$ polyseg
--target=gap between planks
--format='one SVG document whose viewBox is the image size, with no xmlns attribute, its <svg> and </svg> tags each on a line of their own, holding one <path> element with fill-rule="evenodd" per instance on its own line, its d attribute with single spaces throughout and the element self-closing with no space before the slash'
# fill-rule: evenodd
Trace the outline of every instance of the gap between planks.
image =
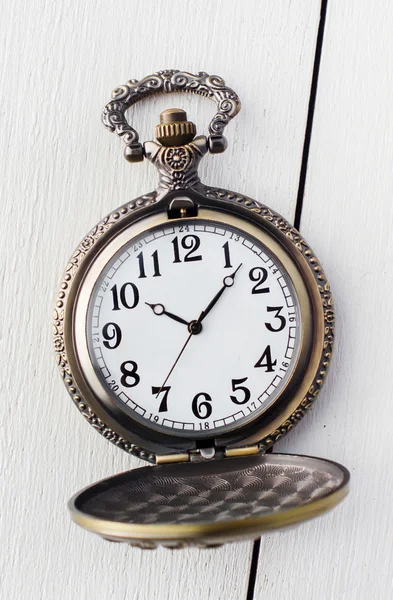
<svg viewBox="0 0 393 600">
<path fill-rule="evenodd" d="M 313 69 L 311 83 L 306 125 L 299 180 L 294 222 L 294 225 L 299 231 L 300 227 L 306 179 L 313 124 L 316 99 L 317 95 L 320 66 L 323 44 L 328 0 L 321 0 L 320 17 L 317 35 Z M 254 600 L 254 594 L 259 562 L 261 539 L 254 540 L 248 584 L 246 600 Z M 274 450 L 272 446 L 270 453 Z"/>
</svg>

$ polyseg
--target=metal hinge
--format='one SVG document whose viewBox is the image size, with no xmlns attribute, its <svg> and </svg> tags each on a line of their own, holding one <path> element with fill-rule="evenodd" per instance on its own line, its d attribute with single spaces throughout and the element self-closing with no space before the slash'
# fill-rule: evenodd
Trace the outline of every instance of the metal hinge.
<svg viewBox="0 0 393 600">
<path fill-rule="evenodd" d="M 190 456 L 188 452 L 186 453 L 173 454 L 161 455 L 156 455 L 156 464 L 159 465 L 173 463 L 180 463 L 189 462 L 190 458 Z"/>
<path fill-rule="evenodd" d="M 179 463 L 211 460 L 217 458 L 224 458 L 241 457 L 258 454 L 260 451 L 258 445 L 252 445 L 243 447 L 218 450 L 214 447 L 204 448 L 199 449 L 185 453 L 161 455 L 156 455 L 156 464 L 159 465 L 173 463 Z"/>
<path fill-rule="evenodd" d="M 258 445 L 251 445 L 253 446 L 248 446 L 236 448 L 229 448 L 225 449 L 225 457 L 229 458 L 230 457 L 237 457 L 253 455 L 258 454 L 261 452 Z"/>
</svg>

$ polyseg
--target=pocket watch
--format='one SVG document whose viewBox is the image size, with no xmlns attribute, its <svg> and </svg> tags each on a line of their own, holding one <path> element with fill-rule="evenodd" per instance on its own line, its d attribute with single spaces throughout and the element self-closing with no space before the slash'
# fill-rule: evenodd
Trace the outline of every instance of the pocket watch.
<svg viewBox="0 0 393 600">
<path fill-rule="evenodd" d="M 58 290 L 54 314 L 54 332 L 57 363 L 71 398 L 87 421 L 108 440 L 126 452 L 153 464 L 104 479 L 77 493 L 68 503 L 73 521 L 111 541 L 124 541 L 144 548 L 218 545 L 230 541 L 257 537 L 265 531 L 294 524 L 329 510 L 345 497 L 350 476 L 346 468 L 329 460 L 269 452 L 275 443 L 289 432 L 311 407 L 324 382 L 331 357 L 334 333 L 334 315 L 331 291 L 319 261 L 300 233 L 274 210 L 242 194 L 201 184 L 197 168 L 204 155 L 226 151 L 225 128 L 241 109 L 238 96 L 220 77 L 167 70 L 117 86 L 103 112 L 103 125 L 125 141 L 125 158 L 131 163 L 149 160 L 158 170 L 158 187 L 110 213 L 83 239 L 69 261 Z M 126 120 L 126 111 L 137 102 L 155 93 L 192 92 L 216 101 L 217 109 L 206 136 L 197 136 L 196 127 L 182 109 L 165 109 L 155 130 L 156 141 L 140 143 L 138 133 Z"/>
</svg>

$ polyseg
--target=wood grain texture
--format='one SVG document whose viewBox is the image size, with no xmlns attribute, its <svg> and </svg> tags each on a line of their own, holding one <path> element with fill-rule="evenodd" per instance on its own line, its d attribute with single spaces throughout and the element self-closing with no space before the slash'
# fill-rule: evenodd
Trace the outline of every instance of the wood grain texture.
<svg viewBox="0 0 393 600">
<path fill-rule="evenodd" d="M 392 369 L 391 343 L 393 316 L 391 307 L 393 251 L 393 125 L 392 112 L 393 82 L 391 57 L 393 21 L 393 5 L 386 1 L 374 2 L 329 0 L 305 197 L 300 229 L 319 256 L 330 279 L 337 310 L 337 335 L 336 352 L 327 384 L 311 413 L 277 449 L 328 457 L 346 464 L 352 474 L 351 493 L 347 500 L 330 515 L 287 533 L 263 539 L 255 596 L 255 600 L 302 599 L 369 599 L 384 600 L 393 597 L 393 560 L 391 507 L 393 486 L 391 421 L 392 409 L 390 377 Z"/>
<path fill-rule="evenodd" d="M 148 164 L 130 166 L 122 157 L 123 145 L 100 125 L 100 113 L 114 86 L 134 77 L 139 78 L 165 67 L 221 74 L 241 95 L 244 109 L 228 128 L 229 148 L 224 155 L 205 158 L 201 171 L 203 182 L 246 193 L 266 202 L 291 220 L 294 214 L 319 13 L 319 2 L 307 0 L 194 1 L 174 0 L 170 3 L 125 1 L 63 3 L 44 0 L 22 3 L 8 0 L 2 8 L 2 69 L 0 73 L 1 114 L 3 139 L 0 149 L 2 170 L 0 239 L 2 263 L 0 360 L 1 370 L 1 449 L 0 574 L 3 598 L 62 599 L 108 598 L 140 600 L 222 598 L 233 600 L 246 597 L 252 544 L 242 544 L 211 551 L 143 551 L 105 542 L 71 524 L 65 501 L 79 488 L 100 478 L 140 464 L 105 441 L 85 423 L 69 399 L 55 367 L 50 333 L 51 303 L 62 269 L 79 240 L 100 218 L 116 206 L 155 187 L 155 174 Z M 160 110 L 178 104 L 188 110 L 192 119 L 206 128 L 215 107 L 207 100 L 185 95 L 170 100 L 163 96 L 138 105 L 130 114 L 143 140 L 150 138 Z"/>
</svg>

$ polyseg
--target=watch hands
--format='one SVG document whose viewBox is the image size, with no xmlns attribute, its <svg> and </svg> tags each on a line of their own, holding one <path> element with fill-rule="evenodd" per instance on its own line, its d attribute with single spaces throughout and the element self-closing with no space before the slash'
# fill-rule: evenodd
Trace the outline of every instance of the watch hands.
<svg viewBox="0 0 393 600">
<path fill-rule="evenodd" d="M 165 310 L 165 307 L 161 304 L 153 304 L 146 302 L 144 303 L 151 307 L 155 315 L 165 315 L 174 320 L 180 323 L 184 324 L 188 326 L 189 322 L 174 314 Z"/>
<path fill-rule="evenodd" d="M 158 393 L 157 393 L 156 397 L 158 397 L 165 385 L 173 371 L 180 358 L 188 344 L 192 336 L 198 334 L 202 329 L 199 323 L 200 316 L 197 321 L 192 321 L 188 324 L 190 332 L 183 346 L 178 355 L 167 376 L 164 382 L 161 386 Z"/>
<path fill-rule="evenodd" d="M 185 342 L 169 372 L 164 382 L 161 386 L 156 396 L 158 397 L 168 380 L 193 335 L 199 334 L 202 330 L 202 326 L 201 324 L 203 320 L 216 304 L 224 292 L 226 288 L 230 287 L 234 284 L 236 275 L 243 263 L 241 263 L 231 275 L 226 276 L 223 280 L 223 284 L 221 288 L 208 305 L 205 310 L 201 312 L 197 320 L 192 321 L 188 323 L 176 316 L 166 312 L 162 304 L 153 305 L 145 303 L 151 306 L 155 314 L 166 314 L 172 318 L 188 325 L 189 331 L 190 333 Z M 158 307 L 158 313 L 156 311 Z"/>
<path fill-rule="evenodd" d="M 206 308 L 201 314 L 197 321 L 200 324 L 205 318 L 215 305 L 226 289 L 226 288 L 231 287 L 234 283 L 236 275 L 243 263 L 240 263 L 236 270 L 230 275 L 226 276 L 223 280 L 223 285 L 219 291 L 214 297 L 211 301 Z"/>
</svg>

